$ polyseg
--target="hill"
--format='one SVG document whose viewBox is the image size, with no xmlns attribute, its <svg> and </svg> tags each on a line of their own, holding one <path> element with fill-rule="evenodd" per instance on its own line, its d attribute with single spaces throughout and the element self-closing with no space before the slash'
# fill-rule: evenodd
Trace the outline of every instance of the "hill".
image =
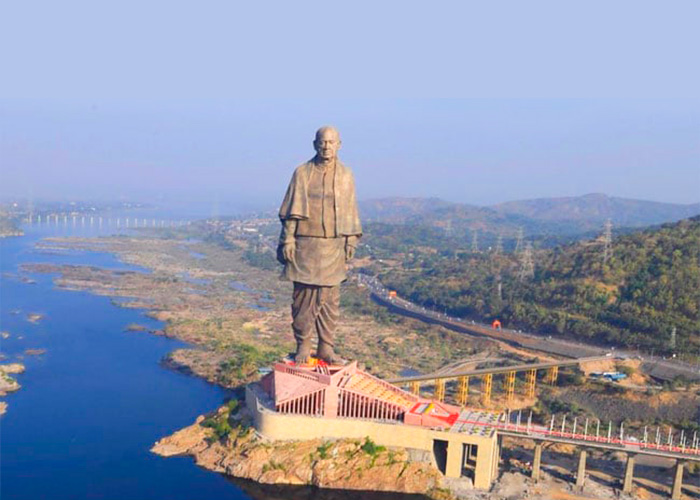
<svg viewBox="0 0 700 500">
<path fill-rule="evenodd" d="M 403 255 L 401 265 L 383 269 L 381 279 L 400 294 L 426 306 L 446 310 L 454 315 L 489 320 L 497 317 L 511 327 L 527 329 L 547 334 L 583 337 L 600 343 L 639 346 L 659 352 L 692 352 L 700 355 L 700 216 L 674 223 L 621 236 L 613 241 L 610 259 L 603 266 L 601 241 L 585 241 L 534 252 L 535 273 L 533 278 L 519 279 L 521 254 L 475 253 L 434 248 L 424 251 L 417 246 Z M 675 328 L 675 348 L 671 336 Z"/>
<path fill-rule="evenodd" d="M 389 198 L 373 199 L 360 201 L 359 205 L 363 220 L 399 223 L 404 223 L 413 218 L 423 216 L 440 209 L 451 206 L 458 205 L 438 198 L 426 198 L 390 197 Z"/>
<path fill-rule="evenodd" d="M 518 230 L 522 229 L 526 237 L 544 241 L 551 245 L 588 237 L 600 232 L 605 221 L 610 218 L 615 228 L 639 228 L 678 220 L 700 214 L 700 203 L 685 205 L 612 197 L 602 194 L 592 194 L 578 197 L 547 198 L 507 202 L 485 207 L 449 202 L 436 198 L 390 198 L 362 201 L 360 207 L 363 218 L 369 222 L 375 222 L 437 228 L 462 245 L 470 243 L 476 231 L 483 247 L 494 246 L 500 234 L 506 247 L 513 247 Z"/>
<path fill-rule="evenodd" d="M 700 203 L 686 205 L 612 197 L 602 194 L 589 194 L 584 196 L 574 197 L 546 198 L 508 202 L 495 205 L 491 208 L 499 213 L 509 215 L 518 215 L 541 221 L 568 221 L 576 224 L 583 230 L 596 230 L 608 219 L 616 226 L 625 227 L 640 227 L 670 222 L 694 216 L 700 214 Z"/>
</svg>

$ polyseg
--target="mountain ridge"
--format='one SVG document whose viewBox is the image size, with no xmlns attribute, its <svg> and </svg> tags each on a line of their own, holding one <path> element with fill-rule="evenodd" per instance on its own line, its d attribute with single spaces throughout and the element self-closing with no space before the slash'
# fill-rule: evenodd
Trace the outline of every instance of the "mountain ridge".
<svg viewBox="0 0 700 500">
<path fill-rule="evenodd" d="M 681 204 L 617 197 L 599 193 L 591 193 L 586 195 L 528 199 L 511 201 L 485 206 L 480 206 L 447 201 L 439 198 L 395 197 L 364 200 L 359 203 L 363 218 L 371 222 L 424 225 L 443 228 L 449 231 L 478 231 L 512 237 L 522 228 L 528 235 L 551 234 L 562 234 L 577 235 L 602 229 L 605 220 L 610 219 L 615 227 L 638 228 L 672 222 L 700 214 L 700 203 Z"/>
</svg>

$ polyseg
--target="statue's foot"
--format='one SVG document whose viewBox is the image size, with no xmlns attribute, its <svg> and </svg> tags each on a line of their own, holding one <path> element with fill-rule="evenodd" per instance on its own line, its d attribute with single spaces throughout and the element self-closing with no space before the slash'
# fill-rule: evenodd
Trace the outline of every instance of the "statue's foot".
<svg viewBox="0 0 700 500">
<path fill-rule="evenodd" d="M 347 361 L 338 355 L 331 349 L 326 348 L 326 349 L 320 348 L 317 354 L 317 357 L 325 362 L 330 365 L 346 365 Z"/>
<path fill-rule="evenodd" d="M 297 350 L 294 356 L 294 360 L 296 364 L 308 364 L 311 356 L 311 348 L 310 344 L 300 343 L 297 348 Z"/>
</svg>

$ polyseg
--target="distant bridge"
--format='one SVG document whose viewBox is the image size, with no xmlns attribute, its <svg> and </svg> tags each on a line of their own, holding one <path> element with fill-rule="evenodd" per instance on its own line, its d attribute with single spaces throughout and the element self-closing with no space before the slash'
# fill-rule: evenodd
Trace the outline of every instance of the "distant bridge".
<svg viewBox="0 0 700 500">
<path fill-rule="evenodd" d="M 78 227 L 99 227 L 136 228 L 177 227 L 190 224 L 190 221 L 155 218 L 133 217 L 107 217 L 91 215 L 62 215 L 50 214 L 48 215 L 29 215 L 25 222 L 32 227 L 35 224 L 39 226 L 67 227 L 69 226 Z"/>
<path fill-rule="evenodd" d="M 525 395 L 531 398 L 535 396 L 538 371 L 546 370 L 544 381 L 550 385 L 554 385 L 557 381 L 560 367 L 575 366 L 585 363 L 612 359 L 608 356 L 593 356 L 579 359 L 505 366 L 459 371 L 393 378 L 386 381 L 398 385 L 408 385 L 414 394 L 419 394 L 422 382 L 434 386 L 434 398 L 442 402 L 445 397 L 445 386 L 448 381 L 457 381 L 457 392 L 456 397 L 457 403 L 463 406 L 466 404 L 469 390 L 470 377 L 479 377 L 481 381 L 482 402 L 487 406 L 490 402 L 494 375 L 503 374 L 507 401 L 510 402 L 514 399 L 516 374 L 524 371 L 526 380 Z"/>
</svg>

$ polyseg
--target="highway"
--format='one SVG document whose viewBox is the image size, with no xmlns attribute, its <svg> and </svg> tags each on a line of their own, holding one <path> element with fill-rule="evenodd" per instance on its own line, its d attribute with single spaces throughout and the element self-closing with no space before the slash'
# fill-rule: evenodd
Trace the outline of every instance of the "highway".
<svg viewBox="0 0 700 500">
<path fill-rule="evenodd" d="M 644 371 L 660 379 L 671 380 L 679 374 L 690 380 L 700 381 L 700 367 L 674 361 L 638 356 L 635 352 L 602 348 L 597 346 L 533 334 L 509 329 L 494 329 L 487 325 L 452 317 L 423 307 L 400 297 L 389 298 L 389 290 L 375 277 L 356 273 L 358 283 L 368 289 L 374 301 L 396 313 L 432 324 L 436 324 L 457 332 L 488 338 L 520 347 L 555 355 L 574 358 L 602 356 L 614 350 L 615 357 L 629 358 L 638 357 L 642 360 Z"/>
</svg>

